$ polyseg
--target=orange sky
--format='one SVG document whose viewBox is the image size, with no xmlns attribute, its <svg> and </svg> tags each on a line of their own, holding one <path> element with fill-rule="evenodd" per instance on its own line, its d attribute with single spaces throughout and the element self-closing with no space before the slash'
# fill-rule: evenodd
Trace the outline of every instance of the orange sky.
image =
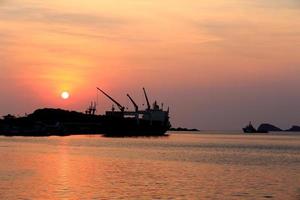
<svg viewBox="0 0 300 200">
<path fill-rule="evenodd" d="M 167 0 L 163 1 L 153 0 L 124 0 L 120 1 L 88 0 L 83 2 L 78 0 L 55 0 L 49 1 L 27 0 L 0 1 L 0 90 L 1 94 L 0 114 L 14 113 L 22 115 L 40 107 L 58 107 L 82 111 L 96 95 L 95 87 L 99 86 L 115 97 L 127 106 L 132 106 L 125 95 L 128 91 L 140 104 L 144 103 L 141 87 L 145 86 L 149 91 L 152 100 L 156 99 L 170 105 L 173 125 L 209 129 L 237 129 L 250 120 L 258 123 L 266 121 L 283 126 L 288 126 L 296 123 L 300 124 L 300 94 L 296 94 L 300 83 L 300 3 L 296 0 L 255 0 L 251 1 L 235 0 Z M 100 113 L 109 108 L 112 104 L 100 95 Z M 70 91 L 71 99 L 63 101 L 60 97 L 60 93 L 65 90 Z"/>
</svg>

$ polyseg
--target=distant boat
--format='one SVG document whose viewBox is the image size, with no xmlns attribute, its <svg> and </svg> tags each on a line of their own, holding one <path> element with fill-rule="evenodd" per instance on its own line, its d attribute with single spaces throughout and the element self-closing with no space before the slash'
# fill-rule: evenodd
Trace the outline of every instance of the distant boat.
<svg viewBox="0 0 300 200">
<path fill-rule="evenodd" d="M 245 127 L 243 129 L 244 133 L 268 133 L 268 131 L 259 131 L 253 127 L 252 123 L 250 121 L 249 124 Z"/>
</svg>

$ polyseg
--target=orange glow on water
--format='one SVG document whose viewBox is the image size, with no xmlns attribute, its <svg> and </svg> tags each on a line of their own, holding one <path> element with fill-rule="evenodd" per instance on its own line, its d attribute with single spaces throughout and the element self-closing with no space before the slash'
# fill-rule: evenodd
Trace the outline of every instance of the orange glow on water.
<svg viewBox="0 0 300 200">
<path fill-rule="evenodd" d="M 232 199 L 233 194 L 238 194 L 237 200 L 244 194 L 246 198 L 255 199 L 261 199 L 262 194 L 270 194 L 276 199 L 297 199 L 299 182 L 298 164 L 299 156 L 299 137 L 295 135 L 238 135 L 234 133 L 209 133 L 205 134 L 173 134 L 169 137 L 152 139 L 146 138 L 104 138 L 97 136 L 76 136 L 31 138 L 15 137 L 11 138 L 1 137 L 1 145 L 0 157 L 6 161 L 0 164 L 1 199 L 41 199 L 45 200 L 58 199 L 161 199 Z M 267 147 L 269 151 L 261 151 Z M 282 169 L 283 162 L 285 170 Z"/>
</svg>

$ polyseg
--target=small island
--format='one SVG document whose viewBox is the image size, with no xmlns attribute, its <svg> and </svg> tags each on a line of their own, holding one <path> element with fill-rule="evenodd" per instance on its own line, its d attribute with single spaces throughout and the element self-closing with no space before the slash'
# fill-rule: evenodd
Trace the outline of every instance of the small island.
<svg viewBox="0 0 300 200">
<path fill-rule="evenodd" d="M 188 131 L 192 132 L 201 131 L 197 129 L 192 129 L 179 127 L 177 128 L 172 127 L 168 130 L 171 131 Z"/>
<path fill-rule="evenodd" d="M 257 129 L 253 127 L 253 126 L 250 121 L 249 125 L 242 129 L 246 133 L 260 133 L 277 132 L 300 132 L 300 126 L 294 125 L 290 128 L 285 130 L 278 127 L 274 125 L 267 123 L 262 123 Z"/>
</svg>

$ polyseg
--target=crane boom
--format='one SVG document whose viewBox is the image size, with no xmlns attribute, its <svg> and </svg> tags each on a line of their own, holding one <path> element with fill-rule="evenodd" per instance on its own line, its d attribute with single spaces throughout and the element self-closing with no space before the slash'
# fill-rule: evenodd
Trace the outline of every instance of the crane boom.
<svg viewBox="0 0 300 200">
<path fill-rule="evenodd" d="M 125 108 L 124 106 L 123 106 L 110 96 L 102 90 L 101 89 L 97 87 L 97 89 L 101 92 L 113 102 L 115 103 L 122 112 L 124 112 Z"/>
<path fill-rule="evenodd" d="M 147 107 L 149 111 L 151 109 L 150 105 L 147 94 L 145 88 L 143 88 L 144 93 L 146 101 L 147 101 Z"/>
<path fill-rule="evenodd" d="M 135 111 L 138 112 L 138 106 L 135 102 L 128 93 L 127 95 L 128 97 L 134 106 L 135 107 Z"/>
</svg>

